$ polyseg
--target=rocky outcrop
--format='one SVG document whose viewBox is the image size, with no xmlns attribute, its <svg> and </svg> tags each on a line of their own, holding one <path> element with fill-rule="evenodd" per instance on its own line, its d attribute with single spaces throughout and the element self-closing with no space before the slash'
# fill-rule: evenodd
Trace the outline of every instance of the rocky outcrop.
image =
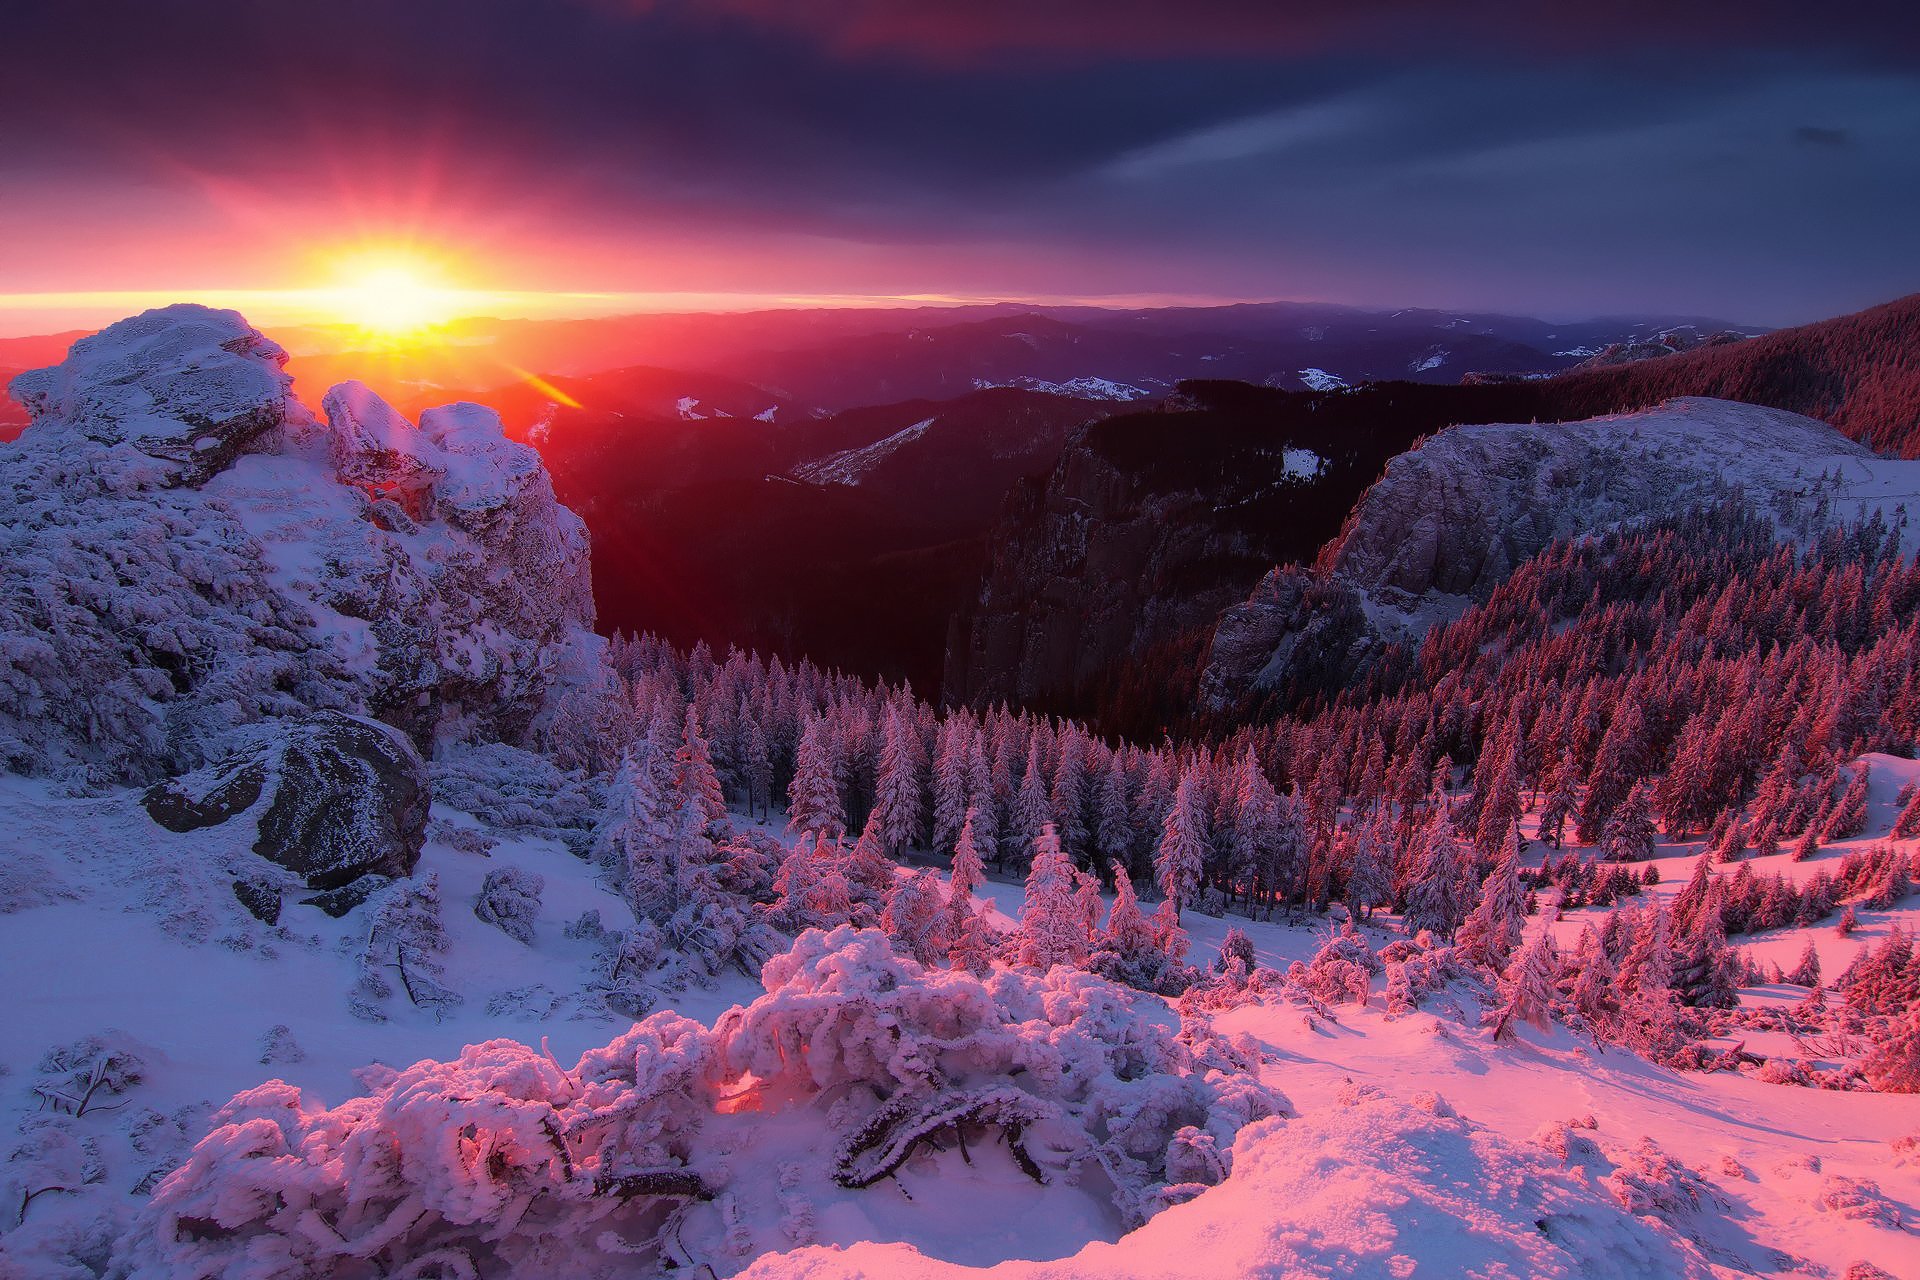
<svg viewBox="0 0 1920 1280">
<path fill-rule="evenodd" d="M 1428 627 L 1487 597 L 1515 568 L 1556 540 L 1666 515 L 1738 492 L 1793 536 L 1920 498 L 1920 465 L 1882 459 L 1822 423 L 1787 412 L 1709 399 L 1682 399 L 1638 413 L 1559 424 L 1450 427 L 1394 461 L 1359 501 L 1342 533 L 1323 552 L 1313 573 L 1276 569 L 1250 597 L 1221 617 L 1201 687 L 1208 704 L 1223 708 L 1254 694 L 1316 679 L 1330 643 L 1354 661 L 1385 640 L 1415 640 Z"/>
<path fill-rule="evenodd" d="M 56 424 L 110 449 L 129 448 L 161 464 L 158 475 L 163 483 L 195 485 L 226 467 L 242 452 L 287 419 L 291 378 L 285 374 L 286 352 L 232 313 L 181 305 L 147 312 L 76 342 L 62 364 L 19 374 L 8 389 L 35 422 Z"/>
<path fill-rule="evenodd" d="M 424 764 L 410 740 L 389 725 L 336 713 L 322 713 L 254 730 L 251 743 L 214 766 L 150 787 L 141 798 L 148 815 L 166 830 L 183 833 L 242 819 L 256 824 L 252 852 L 298 876 L 308 888 L 321 891 L 341 889 L 364 876 L 400 877 L 412 872 L 424 841 L 431 794 Z"/>
<path fill-rule="evenodd" d="M 15 771 L 77 775 L 87 781 L 146 781 L 221 756 L 236 725 L 324 709 L 380 718 L 426 743 L 477 738 L 519 742 L 558 699 L 579 687 L 604 688 L 603 644 L 594 634 L 585 526 L 557 500 L 535 450 L 506 439 L 491 411 L 469 404 L 428 411 L 417 428 L 359 383 L 334 388 L 318 418 L 292 397 L 281 350 L 233 312 L 181 305 L 135 316 L 76 344 L 62 365 L 21 375 L 12 388 L 34 419 L 17 442 L 0 446 L 0 764 Z"/>
</svg>

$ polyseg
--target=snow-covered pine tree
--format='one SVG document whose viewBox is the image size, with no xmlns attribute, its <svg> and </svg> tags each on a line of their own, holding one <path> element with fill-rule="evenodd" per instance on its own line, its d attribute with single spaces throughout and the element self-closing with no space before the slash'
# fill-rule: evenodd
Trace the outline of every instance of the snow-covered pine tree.
<svg viewBox="0 0 1920 1280">
<path fill-rule="evenodd" d="M 1525 891 L 1518 876 L 1518 832 L 1510 818 L 1507 831 L 1494 868 L 1482 883 L 1479 900 L 1461 924 L 1456 937 L 1456 947 L 1465 958 L 1497 973 L 1504 971 L 1525 930 Z"/>
<path fill-rule="evenodd" d="M 947 957 L 951 943 L 939 881 L 931 869 L 922 869 L 911 875 L 898 877 L 880 922 L 881 927 L 894 941 L 897 948 L 923 965 L 932 966 Z"/>
<path fill-rule="evenodd" d="M 1366 920 L 1373 910 L 1390 904 L 1392 897 L 1391 864 L 1392 860 L 1393 820 L 1388 809 L 1381 806 L 1361 822 L 1354 835 L 1353 856 L 1346 887 L 1348 904 Z"/>
<path fill-rule="evenodd" d="M 1458 839 L 1442 798 L 1437 796 L 1417 836 L 1407 893 L 1405 925 L 1410 934 L 1427 930 L 1450 939 L 1468 910 L 1463 889 L 1463 870 L 1470 865 L 1470 853 Z"/>
<path fill-rule="evenodd" d="M 1546 786 L 1538 824 L 1539 838 L 1557 848 L 1562 847 L 1565 824 L 1574 815 L 1578 802 L 1575 767 L 1570 752 L 1562 751 Z"/>
<path fill-rule="evenodd" d="M 747 776 L 749 813 L 764 818 L 769 816 L 772 792 L 772 769 L 771 756 L 765 732 L 757 719 L 748 719 L 746 725 L 745 767 Z"/>
<path fill-rule="evenodd" d="M 1651 858 L 1655 849 L 1657 833 L 1652 820 L 1649 789 L 1645 782 L 1636 782 L 1629 788 L 1625 797 L 1610 813 L 1599 843 L 1604 857 L 1617 862 L 1636 862 Z"/>
<path fill-rule="evenodd" d="M 1008 836 L 1023 846 L 1017 857 L 1029 860 L 1039 840 L 1041 831 L 1053 823 L 1039 740 L 1036 736 L 1029 744 L 1025 769 L 1014 801 Z"/>
<path fill-rule="evenodd" d="M 1228 805 L 1229 883 L 1254 898 L 1270 905 L 1282 890 L 1277 863 L 1293 851 L 1281 849 L 1283 841 L 1295 833 L 1282 831 L 1281 801 L 1249 746 L 1230 778 L 1234 789 Z"/>
<path fill-rule="evenodd" d="M 1086 739 L 1077 727 L 1069 724 L 1059 737 L 1059 748 L 1050 790 L 1050 806 L 1063 849 L 1076 865 L 1090 860 L 1089 833 L 1086 819 L 1084 762 Z"/>
<path fill-rule="evenodd" d="M 1722 922 L 1724 887 L 1719 878 L 1709 881 L 1703 900 L 1686 927 L 1676 960 L 1673 985 L 1677 996 L 1688 1006 L 1710 1008 L 1733 1008 L 1738 1002 L 1739 978 L 1737 956 L 1727 944 Z"/>
<path fill-rule="evenodd" d="M 1559 970 L 1559 960 L 1549 929 L 1538 928 L 1506 966 L 1499 983 L 1501 1003 L 1492 1020 L 1497 1040 L 1510 1039 L 1518 1022 L 1525 1021 L 1544 1031 L 1549 1029 Z"/>
<path fill-rule="evenodd" d="M 807 718 L 796 749 L 795 772 L 789 787 L 789 831 L 817 837 L 835 838 L 845 833 L 846 815 L 836 775 L 836 752 L 832 743 L 830 725 L 824 716 L 813 715 Z"/>
<path fill-rule="evenodd" d="M 1128 796 L 1128 778 L 1122 751 L 1109 752 L 1106 766 L 1102 771 L 1094 805 L 1093 845 L 1103 865 L 1126 864 L 1134 843 L 1133 815 Z"/>
<path fill-rule="evenodd" d="M 1811 988 L 1821 985 L 1821 969 L 1819 957 L 1813 942 L 1810 938 L 1806 943 L 1794 968 L 1784 976 L 1784 981 L 1796 985 Z"/>
<path fill-rule="evenodd" d="M 1066 857 L 1051 823 L 1045 823 L 1036 844 L 1025 890 L 1018 927 L 1013 942 L 1013 957 L 1016 964 L 1044 969 L 1059 964 L 1075 964 L 1085 960 L 1089 945 L 1082 906 L 1076 897 L 1077 881 L 1071 861 Z"/>
<path fill-rule="evenodd" d="M 1599 1035 L 1610 1034 L 1619 1010 L 1616 970 L 1599 936 L 1590 923 L 1583 927 L 1573 960 L 1576 975 L 1569 995 L 1569 1001 Z"/>
<path fill-rule="evenodd" d="M 1116 862 L 1112 869 L 1115 878 L 1116 896 L 1103 929 L 1097 938 L 1087 966 L 1094 972 L 1113 980 L 1146 990 L 1156 990 L 1168 965 L 1148 918 L 1140 909 L 1132 881 L 1124 866 Z"/>
<path fill-rule="evenodd" d="M 969 820 L 968 769 L 973 750 L 973 738 L 968 720 L 957 716 L 944 721 L 937 735 L 937 746 L 933 774 L 934 820 L 932 843 L 936 850 L 952 849 L 958 839 L 962 823 Z"/>
<path fill-rule="evenodd" d="M 1852 771 L 1848 784 L 1837 801 L 1821 832 L 1821 841 L 1828 843 L 1857 836 L 1865 827 L 1869 789 L 1869 768 L 1864 763 Z"/>
<path fill-rule="evenodd" d="M 704 818 L 704 825 L 710 828 L 723 822 L 727 814 L 724 792 L 712 758 L 710 745 L 703 734 L 696 704 L 689 703 L 685 711 L 680 745 L 674 756 L 675 786 L 680 795 L 693 799 Z"/>
<path fill-rule="evenodd" d="M 1920 836 L 1920 789 L 1917 789 L 1901 810 L 1892 828 L 1891 835 L 1892 839 L 1913 839 Z"/>
<path fill-rule="evenodd" d="M 882 746 L 875 774 L 875 802 L 872 814 L 881 847 L 889 858 L 896 858 L 920 836 L 920 784 L 916 753 L 910 739 L 913 735 L 895 708 L 889 707 L 884 720 Z"/>
<path fill-rule="evenodd" d="M 1204 819 L 1201 810 L 1200 781 L 1197 770 L 1191 768 L 1182 773 L 1164 822 L 1155 862 L 1156 875 L 1165 900 L 1171 903 L 1176 919 L 1183 903 L 1200 883 L 1206 852 L 1202 837 Z"/>
<path fill-rule="evenodd" d="M 1637 695 L 1629 691 L 1624 696 L 1601 742 L 1578 815 L 1575 834 L 1580 843 L 1588 845 L 1598 843 L 1615 810 L 1646 775 L 1644 756 L 1646 732 L 1645 718 Z"/>
<path fill-rule="evenodd" d="M 1487 790 L 1483 795 L 1477 795 L 1477 825 L 1475 831 L 1475 849 L 1482 866 L 1499 858 L 1509 832 L 1521 814 L 1519 744 L 1517 725 L 1509 719 L 1501 743 L 1495 747 L 1496 761 Z"/>
</svg>

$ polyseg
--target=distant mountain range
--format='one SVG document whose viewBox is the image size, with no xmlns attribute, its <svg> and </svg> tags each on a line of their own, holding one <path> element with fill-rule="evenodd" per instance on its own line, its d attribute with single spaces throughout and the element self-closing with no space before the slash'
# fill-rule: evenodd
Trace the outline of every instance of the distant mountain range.
<svg viewBox="0 0 1920 1280">
<path fill-rule="evenodd" d="M 596 545 L 595 586 L 604 627 L 659 631 L 678 642 L 745 643 L 896 678 L 973 702 L 1008 695 L 1151 729 L 1170 688 L 1192 688 L 1221 608 L 1241 600 L 1275 563 L 1312 559 L 1388 461 L 1423 435 L 1454 423 L 1560 421 L 1640 408 L 1680 394 L 1743 400 L 1820 417 L 1875 448 L 1913 456 L 1920 447 L 1920 298 L 1769 335 L 1703 317 L 1637 316 L 1560 324 L 1524 317 L 1418 310 L 1383 312 L 1300 302 L 1144 310 L 1000 306 L 782 311 L 561 321 L 462 321 L 424 351 L 353 351 L 341 330 L 287 331 L 297 391 L 310 400 L 348 375 L 365 379 L 404 412 L 465 398 L 499 408 L 511 434 L 542 449 L 561 499 L 585 517 Z M 0 371 L 54 361 L 76 334 L 0 341 Z M 25 420 L 9 403 L 0 439 Z"/>
</svg>

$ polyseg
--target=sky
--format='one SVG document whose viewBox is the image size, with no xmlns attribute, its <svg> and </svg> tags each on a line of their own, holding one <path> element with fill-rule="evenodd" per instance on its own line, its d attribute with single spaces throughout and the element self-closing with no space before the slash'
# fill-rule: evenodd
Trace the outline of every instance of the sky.
<svg viewBox="0 0 1920 1280">
<path fill-rule="evenodd" d="M 398 268 L 497 314 L 579 314 L 820 299 L 1296 299 L 1507 310 L 1556 317 L 1652 312 L 1781 325 L 1841 313 L 1920 289 L 1920 21 L 1902 5 L 1620 0 L 1604 6 L 1392 0 L 1304 5 L 1264 0 L 547 0 L 543 3 L 335 0 L 329 4 L 102 1 L 9 7 L 0 122 L 0 333 L 43 332 L 182 296 L 320 316 L 370 273 Z"/>
</svg>

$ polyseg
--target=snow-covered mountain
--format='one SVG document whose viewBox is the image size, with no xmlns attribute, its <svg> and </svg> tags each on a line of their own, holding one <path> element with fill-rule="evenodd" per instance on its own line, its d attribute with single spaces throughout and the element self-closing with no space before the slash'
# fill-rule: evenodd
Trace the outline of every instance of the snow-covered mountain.
<svg viewBox="0 0 1920 1280">
<path fill-rule="evenodd" d="M 1395 459 L 1356 504 L 1342 532 L 1320 553 L 1314 571 L 1276 567 L 1245 602 L 1220 615 L 1201 682 L 1202 695 L 1216 708 L 1299 679 L 1306 664 L 1362 670 L 1365 656 L 1386 642 L 1416 643 L 1427 628 L 1487 596 L 1514 568 L 1558 539 L 1621 527 L 1735 494 L 1777 519 L 1784 535 L 1805 539 L 1835 525 L 1877 513 L 1898 527 L 1920 510 L 1920 463 L 1881 458 L 1823 423 L 1783 411 L 1708 399 L 1682 399 L 1643 412 L 1567 423 L 1451 426 Z M 1920 533 L 1908 526 L 1908 546 L 1920 544 Z"/>
</svg>

